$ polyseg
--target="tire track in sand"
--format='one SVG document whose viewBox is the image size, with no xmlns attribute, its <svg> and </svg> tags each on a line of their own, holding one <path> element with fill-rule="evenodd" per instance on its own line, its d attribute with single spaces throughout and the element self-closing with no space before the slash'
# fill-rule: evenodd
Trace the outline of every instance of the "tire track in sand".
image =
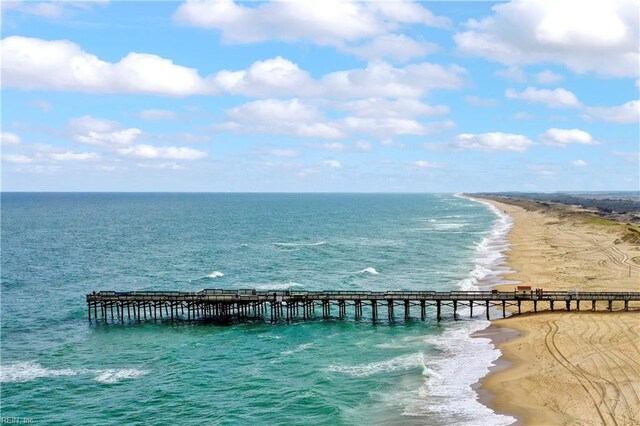
<svg viewBox="0 0 640 426">
<path fill-rule="evenodd" d="M 591 400 L 598 415 L 604 425 L 612 424 L 617 425 L 615 418 L 608 407 L 604 402 L 602 394 L 598 390 L 599 384 L 594 383 L 587 377 L 569 360 L 566 357 L 559 349 L 556 342 L 556 335 L 559 329 L 556 320 L 546 323 L 549 327 L 545 337 L 545 345 L 550 354 L 555 358 L 557 362 L 576 378 L 577 381 Z M 601 405 L 604 405 L 605 411 L 602 410 Z M 606 418 L 610 419 L 608 422 Z"/>
</svg>

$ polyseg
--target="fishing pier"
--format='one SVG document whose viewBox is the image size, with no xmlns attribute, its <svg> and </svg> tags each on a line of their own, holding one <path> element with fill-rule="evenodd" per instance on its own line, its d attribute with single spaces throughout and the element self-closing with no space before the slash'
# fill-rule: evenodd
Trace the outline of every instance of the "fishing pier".
<svg viewBox="0 0 640 426">
<path fill-rule="evenodd" d="M 451 317 L 455 320 L 462 314 L 474 317 L 474 308 L 483 310 L 487 320 L 491 319 L 492 312 L 505 318 L 508 314 L 507 308 L 515 314 L 532 313 L 544 310 L 555 311 L 580 310 L 581 306 L 591 311 L 640 310 L 640 292 L 618 292 L 516 291 L 511 292 L 495 291 L 446 292 L 424 291 L 273 291 L 255 290 L 206 289 L 194 292 L 164 291 L 140 291 L 124 292 L 106 291 L 94 292 L 86 296 L 89 321 L 104 322 L 132 322 L 167 320 L 212 321 L 229 323 L 257 320 L 273 322 L 336 318 L 341 319 L 351 318 L 357 320 L 369 318 L 374 322 L 382 320 L 395 321 L 398 312 L 404 320 L 419 319 L 425 321 L 430 314 L 438 321 Z"/>
</svg>

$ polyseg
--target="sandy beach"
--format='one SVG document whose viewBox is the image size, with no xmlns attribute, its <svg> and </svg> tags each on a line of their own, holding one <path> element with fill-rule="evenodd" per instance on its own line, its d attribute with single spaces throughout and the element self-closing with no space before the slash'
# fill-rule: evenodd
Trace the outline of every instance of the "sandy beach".
<svg viewBox="0 0 640 426">
<path fill-rule="evenodd" d="M 581 311 L 528 314 L 495 321 L 488 332 L 506 328 L 517 330 L 521 336 L 502 342 L 496 342 L 509 366 L 489 375 L 482 383 L 482 389 L 489 392 L 488 405 L 498 411 L 517 417 L 522 425 L 640 425 L 640 311 L 620 312 L 589 312 L 590 306 Z M 514 219 L 514 226 L 509 236 L 508 264 L 515 272 L 504 277 L 536 288 L 585 291 L 589 290 L 640 291 L 640 245 L 630 237 L 625 226 L 579 215 L 567 214 L 555 210 L 537 211 L 488 200 Z M 512 290 L 512 284 L 504 289 Z"/>
</svg>

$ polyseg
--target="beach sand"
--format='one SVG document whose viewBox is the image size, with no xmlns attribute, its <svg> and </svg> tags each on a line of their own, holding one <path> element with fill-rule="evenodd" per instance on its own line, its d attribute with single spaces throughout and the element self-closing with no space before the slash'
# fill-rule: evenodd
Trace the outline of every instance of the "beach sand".
<svg viewBox="0 0 640 426">
<path fill-rule="evenodd" d="M 525 425 L 640 425 L 640 306 L 629 312 L 605 312 L 606 304 L 598 305 L 599 312 L 591 312 L 589 303 L 581 311 L 528 314 L 494 321 L 488 332 L 507 328 L 517 330 L 520 336 L 497 344 L 508 366 L 489 375 L 482 383 L 483 400 L 496 411 L 512 415 Z M 504 278 L 537 288 L 586 291 L 591 290 L 640 291 L 640 245 L 625 240 L 625 227 L 573 214 L 564 214 L 555 210 L 535 211 L 487 200 L 514 218 L 514 226 L 509 236 L 508 265 L 516 272 Z M 512 291 L 514 286 L 510 284 L 503 289 Z"/>
</svg>

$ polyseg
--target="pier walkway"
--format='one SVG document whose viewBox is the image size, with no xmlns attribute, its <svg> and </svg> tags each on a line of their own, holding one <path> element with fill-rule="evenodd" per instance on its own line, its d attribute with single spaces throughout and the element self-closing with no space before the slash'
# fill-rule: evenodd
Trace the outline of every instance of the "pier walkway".
<svg viewBox="0 0 640 426">
<path fill-rule="evenodd" d="M 592 311 L 601 310 L 640 310 L 640 292 L 515 291 L 511 292 L 492 291 L 452 292 L 418 291 L 389 291 L 385 292 L 353 291 L 283 291 L 212 289 L 205 289 L 195 292 L 163 291 L 140 291 L 124 292 L 106 291 L 94 292 L 86 296 L 89 321 L 118 322 L 152 320 L 206 320 L 226 322 L 258 320 L 274 322 L 312 319 L 317 318 L 351 318 L 358 320 L 369 318 L 375 322 L 384 319 L 395 321 L 397 309 L 405 320 L 415 319 L 426 320 L 429 312 L 438 322 L 446 315 L 457 319 L 461 313 L 474 317 L 474 308 L 482 308 L 487 319 L 491 319 L 491 312 L 507 317 L 507 307 L 513 307 L 514 313 L 535 312 L 542 310 L 580 310 L 581 305 Z"/>
</svg>

